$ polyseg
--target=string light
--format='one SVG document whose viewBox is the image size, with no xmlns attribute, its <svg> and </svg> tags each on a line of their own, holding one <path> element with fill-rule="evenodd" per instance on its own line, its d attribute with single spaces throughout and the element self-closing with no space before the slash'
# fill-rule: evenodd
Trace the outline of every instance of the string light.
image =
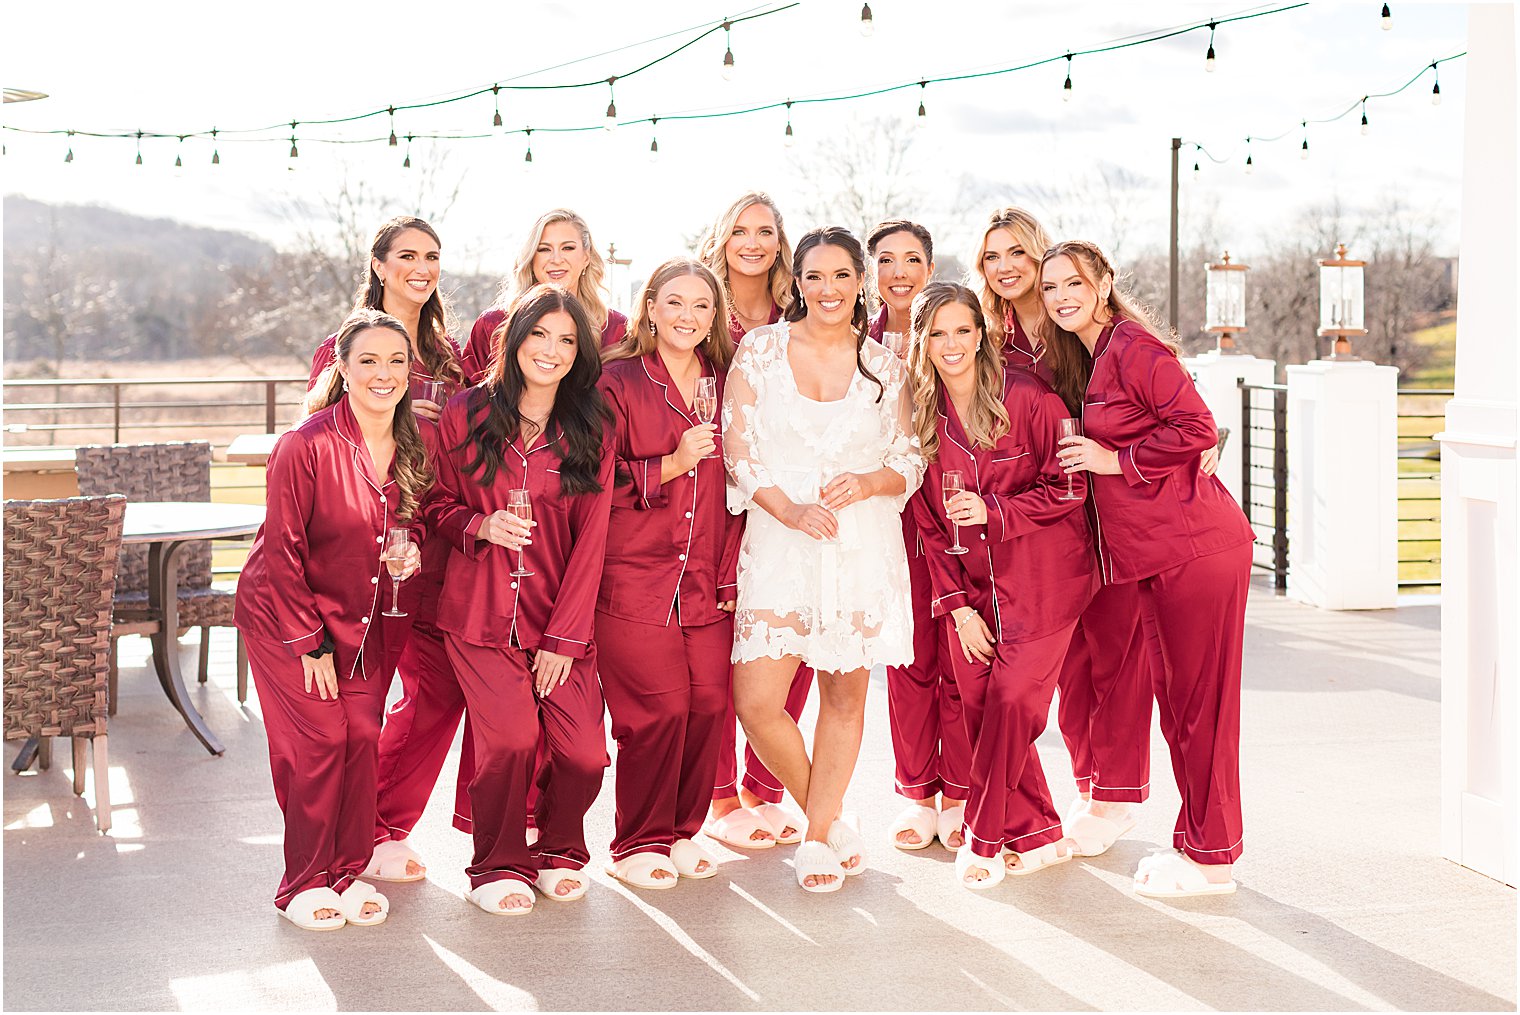
<svg viewBox="0 0 1520 1015">
<path fill-rule="evenodd" d="M 174 167 L 177 173 L 183 168 L 182 156 L 183 142 L 185 139 L 185 135 L 181 135 L 177 138 L 179 143 L 176 152 L 176 157 Z"/>
<path fill-rule="evenodd" d="M 216 146 L 216 139 L 218 132 L 217 128 L 213 127 L 210 132 L 213 142 L 213 155 L 211 161 L 211 165 L 220 165 L 219 150 Z"/>
<path fill-rule="evenodd" d="M 616 77 L 615 75 L 607 78 L 607 84 L 609 88 L 609 104 L 606 113 L 606 118 L 604 124 L 605 129 L 610 132 L 614 130 L 617 126 L 617 113 L 615 103 L 615 96 L 613 92 Z"/>
<path fill-rule="evenodd" d="M 725 41 L 726 49 L 722 65 L 722 76 L 725 81 L 731 81 L 735 70 L 735 60 L 731 46 L 731 22 L 725 20 L 722 25 L 725 35 Z"/>
<path fill-rule="evenodd" d="M 503 127 L 503 121 L 499 109 L 499 94 L 500 88 L 499 84 L 493 84 L 492 87 L 494 110 L 493 123 L 493 127 L 498 128 Z"/>
<path fill-rule="evenodd" d="M 410 148 L 414 135 L 407 134 L 405 138 L 407 143 L 406 148 L 406 153 L 403 162 L 402 169 L 411 169 Z"/>
<path fill-rule="evenodd" d="M 74 161 L 74 155 L 72 149 L 72 144 L 70 143 L 63 162 L 68 165 Z M 72 138 L 74 134 L 74 130 L 67 130 L 67 137 Z"/>
<path fill-rule="evenodd" d="M 1251 149 L 1251 139 L 1248 135 L 1246 139 L 1247 151 L 1247 155 L 1245 163 L 1245 172 L 1248 176 L 1254 172 L 1254 161 Z"/>
<path fill-rule="evenodd" d="M 1067 64 L 1067 71 L 1065 81 L 1063 87 L 1063 101 L 1070 101 L 1072 93 L 1072 80 L 1071 75 L 1072 55 L 1069 51 L 1065 57 Z"/>
<path fill-rule="evenodd" d="M 396 111 L 394 106 L 390 106 L 387 110 L 390 118 L 390 131 L 389 135 L 388 146 L 393 147 L 398 146 L 398 139 L 395 131 L 394 116 Z"/>
<path fill-rule="evenodd" d="M 1300 154 L 1300 159 L 1307 160 L 1309 157 L 1309 144 L 1307 136 L 1307 121 L 1301 121 L 1301 126 L 1304 132 Z"/>
<path fill-rule="evenodd" d="M 136 133 L 137 143 L 137 147 L 135 163 L 137 166 L 141 166 L 143 162 L 141 151 L 141 140 L 143 136 L 143 132 L 139 129 Z"/>
<path fill-rule="evenodd" d="M 523 163 L 523 169 L 525 172 L 532 168 L 533 158 L 531 143 L 532 128 L 525 128 L 526 142 L 526 148 Z"/>
<path fill-rule="evenodd" d="M 874 34 L 874 22 L 872 10 L 868 2 L 863 4 L 861 11 L 859 28 L 861 36 L 869 38 Z"/>
<path fill-rule="evenodd" d="M 916 122 L 917 127 L 921 129 L 927 125 L 927 113 L 924 98 L 927 82 L 926 80 L 920 80 L 919 84 L 921 89 L 920 100 L 917 111 Z"/>
<path fill-rule="evenodd" d="M 1370 127 L 1366 109 L 1367 98 L 1365 95 L 1361 101 L 1361 134 L 1364 136 L 1370 133 Z"/>
<path fill-rule="evenodd" d="M 295 128 L 297 127 L 297 122 L 293 120 L 290 125 L 292 130 L 291 143 L 291 147 L 289 155 L 290 159 L 295 159 L 299 155 L 296 142 L 296 138 L 294 135 Z"/>
<path fill-rule="evenodd" d="M 1439 83 L 1439 71 L 1437 62 L 1433 62 L 1429 65 L 1435 73 L 1435 80 L 1432 92 L 1432 105 L 1440 106 L 1441 102 L 1441 93 Z"/>
<path fill-rule="evenodd" d="M 791 120 L 791 109 L 793 104 L 793 100 L 789 99 L 784 103 L 787 110 L 787 116 L 784 134 L 784 145 L 789 148 L 793 146 L 795 140 L 793 128 Z"/>
<path fill-rule="evenodd" d="M 651 117 L 650 121 L 651 125 L 651 143 L 649 149 L 649 159 L 651 163 L 658 161 L 659 149 L 656 130 L 658 122 L 658 117 Z"/>
<path fill-rule="evenodd" d="M 1207 49 L 1205 65 L 1206 72 L 1213 73 L 1216 67 L 1216 54 L 1214 45 L 1217 22 L 1209 22 L 1210 35 L 1209 44 Z"/>
<path fill-rule="evenodd" d="M 1390 8 L 1388 4 L 1383 3 L 1381 13 L 1381 24 L 1382 30 L 1387 31 L 1392 30 L 1392 17 Z"/>
</svg>

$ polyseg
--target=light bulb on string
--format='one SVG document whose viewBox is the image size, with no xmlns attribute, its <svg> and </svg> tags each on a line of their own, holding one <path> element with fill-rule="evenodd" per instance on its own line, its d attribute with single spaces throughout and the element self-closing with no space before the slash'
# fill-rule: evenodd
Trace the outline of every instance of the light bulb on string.
<svg viewBox="0 0 1520 1015">
<path fill-rule="evenodd" d="M 183 164 L 182 158 L 183 144 L 186 135 L 178 135 L 178 143 L 174 165 L 174 171 L 176 176 L 182 176 Z"/>
<path fill-rule="evenodd" d="M 735 70 L 735 60 L 731 45 L 731 22 L 726 20 L 721 24 L 725 34 L 725 44 L 726 48 L 722 63 L 722 76 L 725 81 L 731 81 Z"/>
<path fill-rule="evenodd" d="M 414 136 L 409 134 L 405 138 L 407 143 L 405 156 L 402 165 L 403 169 L 411 169 L 410 149 Z"/>
<path fill-rule="evenodd" d="M 525 128 L 526 146 L 525 154 L 522 164 L 522 170 L 525 174 L 533 167 L 533 155 L 531 145 L 531 135 L 534 131 L 530 128 Z"/>
<path fill-rule="evenodd" d="M 649 147 L 649 160 L 652 164 L 658 161 L 659 153 L 659 149 L 656 131 L 658 121 L 658 117 L 651 117 L 650 121 L 651 125 L 651 143 Z"/>
<path fill-rule="evenodd" d="M 784 145 L 789 148 L 794 145 L 795 139 L 793 128 L 790 116 L 791 107 L 794 101 L 789 99 L 784 103 L 787 110 L 787 116 L 784 133 Z"/>
<path fill-rule="evenodd" d="M 859 28 L 861 36 L 869 38 L 874 34 L 874 20 L 872 11 L 869 3 L 864 3 L 861 10 Z"/>
<path fill-rule="evenodd" d="M 141 140 L 143 136 L 143 132 L 140 130 L 136 132 L 137 146 L 135 164 L 140 167 L 143 163 L 141 151 Z"/>
<path fill-rule="evenodd" d="M 1306 161 L 1309 157 L 1309 143 L 1307 137 L 1307 125 L 1306 121 L 1302 121 L 1301 126 L 1304 130 L 1304 134 L 1301 146 L 1300 158 Z"/>
<path fill-rule="evenodd" d="M 919 84 L 921 89 L 920 100 L 917 111 L 915 123 L 918 128 L 923 130 L 927 125 L 927 112 L 924 100 L 927 82 L 926 80 L 920 80 Z"/>
<path fill-rule="evenodd" d="M 1196 183 L 1201 177 L 1201 168 L 1199 163 L 1195 158 L 1195 162 L 1193 166 L 1193 178 Z"/>
<path fill-rule="evenodd" d="M 1431 102 L 1438 107 L 1441 103 L 1441 93 L 1439 83 L 1439 77 L 1438 64 L 1434 62 L 1430 65 L 1435 74 L 1435 81 L 1433 86 Z"/>
<path fill-rule="evenodd" d="M 1067 62 L 1067 72 L 1063 86 L 1062 101 L 1070 101 L 1072 93 L 1072 81 L 1071 74 L 1072 54 L 1068 53 L 1065 58 Z"/>
<path fill-rule="evenodd" d="M 615 96 L 613 92 L 616 76 L 614 76 L 608 78 L 609 94 L 609 104 L 607 108 L 604 128 L 611 133 L 617 126 L 617 113 L 615 103 Z"/>
<path fill-rule="evenodd" d="M 216 140 L 218 132 L 217 128 L 213 127 L 210 132 L 211 137 L 213 141 L 213 155 L 211 161 L 212 165 L 220 165 L 219 150 L 216 144 Z"/>
<path fill-rule="evenodd" d="M 1207 73 L 1213 73 L 1216 68 L 1216 53 L 1214 44 L 1215 38 L 1215 30 L 1217 26 L 1217 22 L 1209 22 L 1210 33 L 1210 37 L 1206 55 L 1205 68 Z"/>
<path fill-rule="evenodd" d="M 1248 136 L 1246 140 L 1248 154 L 1245 163 L 1245 171 L 1247 175 L 1253 174 L 1254 168 L 1254 159 L 1250 148 L 1251 140 Z"/>
<path fill-rule="evenodd" d="M 390 131 L 389 135 L 388 146 L 393 147 L 398 146 L 398 139 L 395 131 L 394 116 L 396 111 L 394 106 L 390 106 L 387 110 L 390 118 Z"/>
<path fill-rule="evenodd" d="M 1381 24 L 1382 30 L 1387 31 L 1391 30 L 1393 25 L 1391 11 L 1388 3 L 1383 3 L 1381 11 Z"/>
<path fill-rule="evenodd" d="M 498 128 L 503 127 L 503 121 L 499 109 L 499 94 L 500 88 L 499 84 L 493 84 L 492 88 L 494 109 L 493 123 L 493 127 Z"/>
<path fill-rule="evenodd" d="M 1364 97 L 1362 101 L 1361 126 L 1361 134 L 1364 136 L 1370 133 L 1370 126 L 1366 110 L 1366 105 L 1367 97 Z"/>
<path fill-rule="evenodd" d="M 74 155 L 71 142 L 70 141 L 64 160 L 64 164 L 71 164 L 74 160 Z M 66 133 L 70 139 L 73 137 L 75 132 L 70 128 Z"/>
</svg>

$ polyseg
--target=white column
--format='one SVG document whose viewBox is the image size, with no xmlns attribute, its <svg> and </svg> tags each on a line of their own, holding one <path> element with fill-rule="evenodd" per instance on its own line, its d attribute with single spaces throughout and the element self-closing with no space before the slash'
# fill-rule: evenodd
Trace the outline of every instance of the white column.
<svg viewBox="0 0 1520 1015">
<path fill-rule="evenodd" d="M 1393 608 L 1397 600 L 1396 368 L 1363 361 L 1317 361 L 1287 367 L 1288 515 L 1288 595 L 1309 605 L 1336 610 Z"/>
<path fill-rule="evenodd" d="M 1516 882 L 1516 823 L 1517 651 L 1520 647 L 1520 598 L 1517 594 L 1517 527 L 1520 523 L 1520 501 L 1517 497 L 1517 336 L 1515 303 L 1517 208 L 1516 18 L 1510 4 L 1470 5 L 1455 398 L 1447 406 L 1442 446 L 1442 855 L 1513 886 Z"/>
<path fill-rule="evenodd" d="M 1241 465 L 1241 449 L 1245 441 L 1251 440 L 1259 447 L 1253 451 L 1253 464 L 1258 462 L 1271 468 L 1276 431 L 1270 427 L 1270 413 L 1255 413 L 1256 421 L 1269 427 L 1252 435 L 1248 430 L 1248 420 L 1242 420 L 1240 379 L 1251 385 L 1273 384 L 1275 380 L 1275 361 L 1244 355 L 1229 355 L 1210 350 L 1197 356 L 1184 359 L 1184 364 L 1192 375 L 1202 398 L 1212 413 L 1219 428 L 1229 428 L 1230 435 L 1222 452 L 1217 474 L 1236 501 L 1243 505 Z M 1271 399 L 1263 395 L 1257 397 L 1258 404 L 1271 408 Z"/>
</svg>

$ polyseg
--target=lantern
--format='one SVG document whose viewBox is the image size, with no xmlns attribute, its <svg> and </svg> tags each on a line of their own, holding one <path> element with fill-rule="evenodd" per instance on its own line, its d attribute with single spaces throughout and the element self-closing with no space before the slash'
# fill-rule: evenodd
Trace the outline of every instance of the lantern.
<svg viewBox="0 0 1520 1015">
<path fill-rule="evenodd" d="M 1345 243 L 1337 244 L 1335 258 L 1318 260 L 1320 268 L 1320 320 L 1319 335 L 1334 337 L 1331 359 L 1355 360 L 1359 358 L 1352 354 L 1350 337 L 1368 334 L 1364 324 L 1364 261 L 1347 259 Z"/>
<path fill-rule="evenodd" d="M 1229 252 L 1225 251 L 1219 263 L 1206 263 L 1206 314 L 1204 331 L 1217 334 L 1217 351 L 1221 354 L 1240 354 L 1233 336 L 1245 331 L 1245 275 L 1248 265 L 1231 263 Z"/>
</svg>

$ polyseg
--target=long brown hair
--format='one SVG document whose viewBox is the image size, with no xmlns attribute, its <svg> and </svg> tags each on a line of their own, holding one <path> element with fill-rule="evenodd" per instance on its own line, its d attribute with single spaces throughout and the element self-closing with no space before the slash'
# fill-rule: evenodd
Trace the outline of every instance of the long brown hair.
<svg viewBox="0 0 1520 1015">
<path fill-rule="evenodd" d="M 854 305 L 851 323 L 856 335 L 856 366 L 859 373 L 878 387 L 877 403 L 884 397 L 884 383 L 866 367 L 863 356 L 863 349 L 869 328 L 869 313 L 867 305 L 864 254 L 861 244 L 848 229 L 840 226 L 831 226 L 810 230 L 800 239 L 795 252 L 792 270 L 792 302 L 783 315 L 786 322 L 795 323 L 804 319 L 809 313 L 798 282 L 807 254 L 819 246 L 832 246 L 845 251 L 860 279 L 860 289 Z"/>
<path fill-rule="evenodd" d="M 467 382 L 455 348 L 446 337 L 448 309 L 440 287 L 436 287 L 421 309 L 415 340 L 415 354 L 434 378 L 451 382 L 456 387 L 466 386 Z M 421 231 L 441 247 L 438 234 L 425 220 L 411 216 L 397 216 L 382 224 L 375 235 L 370 249 L 371 261 L 367 263 L 366 280 L 355 293 L 355 309 L 366 308 L 383 311 L 384 286 L 373 268 L 373 260 L 385 261 L 399 234 L 410 229 Z"/>
<path fill-rule="evenodd" d="M 750 191 L 737 198 L 715 221 L 699 246 L 698 256 L 719 278 L 726 296 L 732 295 L 726 252 L 726 246 L 733 233 L 738 217 L 752 205 L 761 204 L 770 209 L 776 224 L 778 247 L 778 254 L 768 273 L 767 280 L 773 303 L 784 312 L 793 304 L 793 250 L 787 238 L 781 214 L 774 201 L 766 192 Z M 725 303 L 726 308 L 732 312 L 731 303 Z"/>
<path fill-rule="evenodd" d="M 1031 212 L 1018 206 L 1007 206 L 993 210 L 985 227 L 973 258 L 969 278 L 980 298 L 991 335 L 999 345 L 1006 345 L 1006 317 L 1013 310 L 1011 302 L 996 293 L 983 272 L 983 259 L 987 250 L 987 238 L 994 229 L 1003 228 L 1009 230 L 1031 258 L 1039 259 L 1052 244 L 1049 234 Z M 1037 293 L 1039 283 L 1037 278 L 1035 284 Z"/>
<path fill-rule="evenodd" d="M 580 215 L 569 209 L 555 208 L 540 215 L 528 232 L 525 242 L 519 251 L 510 274 L 501 282 L 494 306 L 505 309 L 519 296 L 526 293 L 540 283 L 534 278 L 532 266 L 539 245 L 548 226 L 561 222 L 567 223 L 577 230 L 588 260 L 585 270 L 570 289 L 592 321 L 594 328 L 599 332 L 605 329 L 609 314 L 604 285 L 607 270 L 605 261 L 595 246 L 587 223 Z M 500 339 L 493 335 L 493 342 Z"/>
<path fill-rule="evenodd" d="M 1098 294 L 1105 279 L 1110 282 L 1110 292 L 1106 301 L 1101 300 L 1095 311 L 1095 317 L 1100 323 L 1126 319 L 1144 327 L 1175 355 L 1180 355 L 1180 348 L 1171 339 L 1159 337 L 1166 334 L 1155 322 L 1150 309 L 1119 289 L 1115 269 L 1097 245 L 1086 241 L 1064 241 L 1048 249 L 1040 263 L 1042 299 L 1044 290 L 1043 273 L 1046 265 L 1055 258 L 1065 256 L 1071 259 L 1079 276 Z M 1047 312 L 1036 321 L 1035 335 L 1044 345 L 1053 375 L 1054 387 L 1074 415 L 1080 415 L 1085 399 L 1086 388 L 1092 372 L 1092 356 L 1078 336 L 1061 327 Z"/>
<path fill-rule="evenodd" d="M 473 448 L 474 456 L 461 471 L 476 475 L 477 484 L 489 487 L 503 464 L 506 444 L 522 432 L 523 419 L 519 405 L 527 385 L 518 360 L 519 349 L 541 320 L 550 313 L 564 310 L 573 320 L 577 337 L 576 359 L 558 387 L 549 419 L 561 429 L 555 440 L 560 458 L 560 488 L 565 496 L 597 491 L 605 429 L 612 419 L 597 384 L 601 374 L 600 337 L 587 311 L 573 294 L 560 286 L 540 284 L 519 295 L 509 308 L 503 336 L 485 380 L 468 392 L 469 433 L 453 452 Z"/>
<path fill-rule="evenodd" d="M 409 520 L 413 517 L 423 496 L 432 485 L 433 475 L 412 407 L 410 394 L 408 389 L 393 409 L 392 430 L 395 446 L 392 470 L 401 493 L 401 502 L 397 510 L 398 518 Z M 413 340 L 399 320 L 376 309 L 360 308 L 352 312 L 340 327 L 336 337 L 334 350 L 337 363 L 347 363 L 356 338 L 366 330 L 385 329 L 394 331 L 405 339 L 409 369 L 414 356 Z M 312 402 L 315 411 L 335 404 L 345 396 L 346 383 L 336 367 L 327 372 L 327 387 Z"/>
<path fill-rule="evenodd" d="M 655 350 L 658 346 L 648 305 L 657 299 L 661 289 L 673 279 L 684 276 L 700 277 L 710 289 L 714 302 L 713 320 L 707 336 L 699 346 L 718 371 L 725 371 L 733 357 L 734 348 L 726 317 L 727 306 L 721 283 L 713 271 L 700 261 L 687 257 L 676 257 L 656 268 L 643 288 L 624 339 L 602 351 L 603 362 L 641 357 Z"/>
<path fill-rule="evenodd" d="M 911 335 L 907 363 L 915 407 L 914 424 L 926 461 L 936 461 L 939 448 L 938 419 L 941 400 L 949 401 L 938 373 L 928 354 L 928 336 L 938 312 L 947 305 L 958 304 L 968 308 L 978 335 L 975 356 L 975 389 L 967 418 L 962 421 L 972 443 L 990 450 L 1012 427 L 1003 399 L 1005 379 L 1001 346 L 987 335 L 985 317 L 975 293 L 966 286 L 947 282 L 929 282 L 912 301 L 910 312 Z"/>
</svg>

